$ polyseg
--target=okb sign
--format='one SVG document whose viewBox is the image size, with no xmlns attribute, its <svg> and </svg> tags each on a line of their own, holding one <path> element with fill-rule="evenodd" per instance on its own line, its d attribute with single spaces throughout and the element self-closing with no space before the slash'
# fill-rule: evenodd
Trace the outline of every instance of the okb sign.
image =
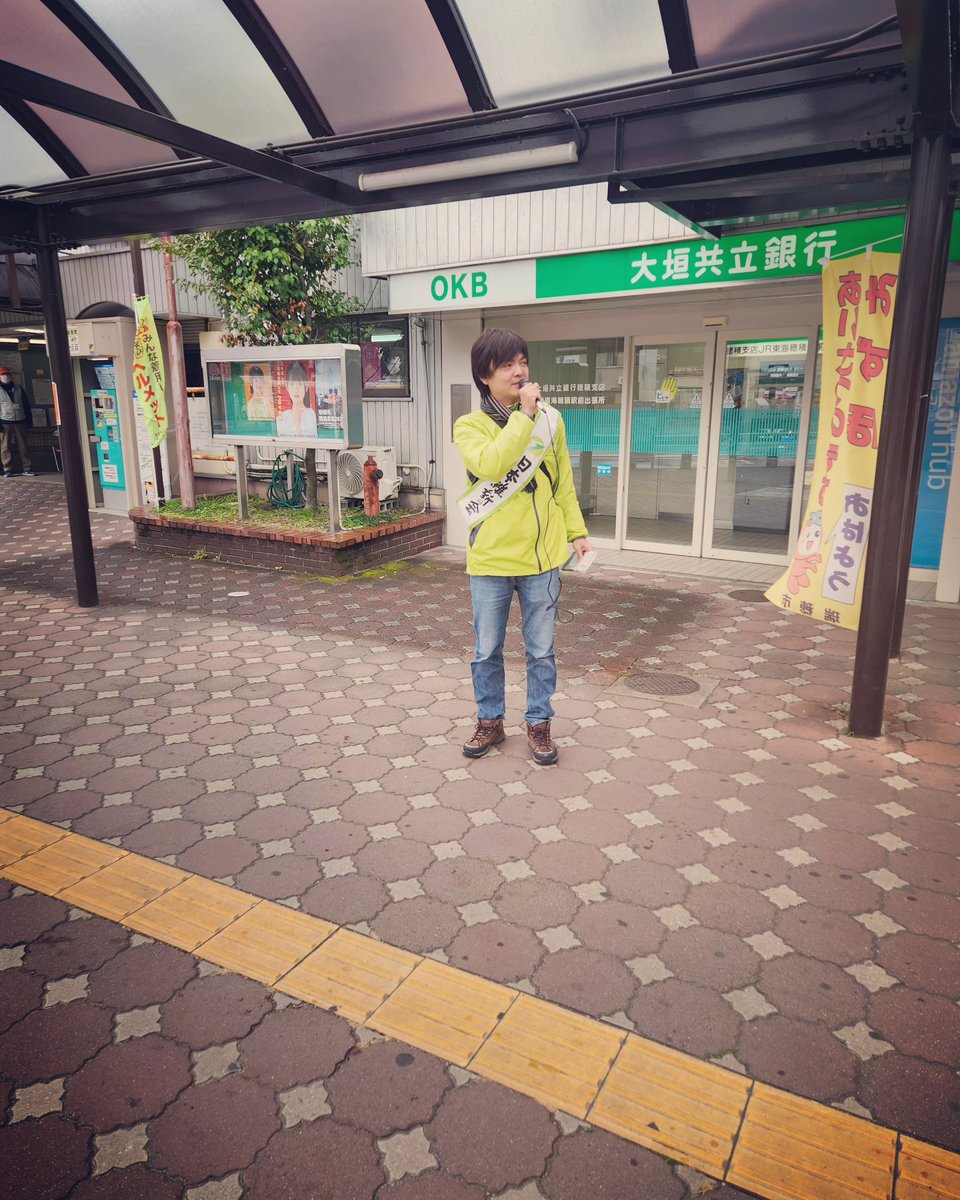
<svg viewBox="0 0 960 1200">
<path fill-rule="evenodd" d="M 465 270 L 457 268 L 390 276 L 390 311 L 399 313 L 462 308 L 479 308 L 529 302 L 535 298 L 536 270 L 535 259 L 487 264 Z"/>
<path fill-rule="evenodd" d="M 499 263 L 488 263 L 390 277 L 390 307 L 393 312 L 433 311 L 460 308 L 482 308 L 614 295 L 624 296 L 820 275 L 825 263 L 871 249 L 883 252 L 900 252 L 904 217 L 895 215 L 858 220 L 823 222 L 816 225 L 751 233 L 742 231 L 714 240 L 689 239 Z M 951 262 L 960 259 L 960 213 L 955 214 L 950 251 Z"/>
</svg>

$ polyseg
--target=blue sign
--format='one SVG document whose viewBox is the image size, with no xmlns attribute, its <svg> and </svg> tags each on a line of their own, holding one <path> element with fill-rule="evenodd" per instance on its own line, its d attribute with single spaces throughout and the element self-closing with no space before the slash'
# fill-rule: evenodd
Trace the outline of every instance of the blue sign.
<svg viewBox="0 0 960 1200">
<path fill-rule="evenodd" d="M 941 324 L 929 404 L 925 442 L 910 566 L 921 568 L 939 569 L 945 517 L 956 443 L 960 405 L 960 319 L 944 319 Z"/>
<path fill-rule="evenodd" d="M 612 463 L 603 463 L 597 465 L 597 475 L 603 477 L 612 476 Z"/>
</svg>

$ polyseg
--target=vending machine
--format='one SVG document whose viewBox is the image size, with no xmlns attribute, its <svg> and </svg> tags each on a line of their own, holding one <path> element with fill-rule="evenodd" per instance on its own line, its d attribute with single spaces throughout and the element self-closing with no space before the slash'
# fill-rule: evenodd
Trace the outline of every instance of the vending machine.
<svg viewBox="0 0 960 1200">
<path fill-rule="evenodd" d="M 125 513 L 131 508 L 177 494 L 179 484 L 173 420 L 159 450 L 162 481 L 158 481 L 155 460 L 143 414 L 134 394 L 133 371 L 135 320 L 126 316 L 68 322 L 68 339 L 74 367 L 74 380 L 78 404 L 82 406 L 82 442 L 90 508 Z"/>
</svg>

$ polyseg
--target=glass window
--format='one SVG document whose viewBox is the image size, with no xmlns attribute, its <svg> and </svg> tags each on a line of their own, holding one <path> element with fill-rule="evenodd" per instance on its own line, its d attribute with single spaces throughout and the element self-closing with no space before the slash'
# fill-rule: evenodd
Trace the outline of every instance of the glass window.
<svg viewBox="0 0 960 1200">
<path fill-rule="evenodd" d="M 407 317 L 390 317 L 373 313 L 351 318 L 352 330 L 351 336 L 360 347 L 363 377 L 363 398 L 368 399 L 411 398 L 409 359 L 409 325 Z"/>
<path fill-rule="evenodd" d="M 608 539 L 615 536 L 617 498 L 619 491 L 619 457 L 624 339 L 569 339 L 533 342 L 529 344 L 530 378 L 540 384 L 544 400 L 559 410 L 563 417 L 577 496 L 591 535 Z"/>
</svg>

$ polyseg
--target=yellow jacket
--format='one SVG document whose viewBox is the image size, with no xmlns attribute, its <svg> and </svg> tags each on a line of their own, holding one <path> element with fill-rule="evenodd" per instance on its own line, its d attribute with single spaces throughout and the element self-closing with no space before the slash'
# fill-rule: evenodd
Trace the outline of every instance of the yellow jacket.
<svg viewBox="0 0 960 1200">
<path fill-rule="evenodd" d="M 469 532 L 466 573 L 472 575 L 509 576 L 537 575 L 562 565 L 569 555 L 568 542 L 588 535 L 577 499 L 562 417 L 557 413 L 557 431 L 535 474 L 535 491 L 521 490 Z M 529 444 L 532 427 L 531 419 L 517 408 L 502 428 L 483 411 L 474 411 L 456 420 L 453 438 L 470 476 L 485 481 L 498 481 L 519 462 Z"/>
</svg>

